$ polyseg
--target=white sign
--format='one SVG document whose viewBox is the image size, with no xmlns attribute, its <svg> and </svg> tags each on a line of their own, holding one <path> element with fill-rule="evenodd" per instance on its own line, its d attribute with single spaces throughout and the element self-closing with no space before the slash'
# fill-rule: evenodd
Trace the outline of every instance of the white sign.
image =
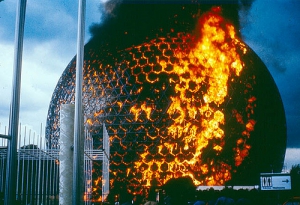
<svg viewBox="0 0 300 205">
<path fill-rule="evenodd" d="M 261 190 L 291 190 L 291 178 L 289 174 L 273 173 L 261 173 L 260 178 Z"/>
</svg>

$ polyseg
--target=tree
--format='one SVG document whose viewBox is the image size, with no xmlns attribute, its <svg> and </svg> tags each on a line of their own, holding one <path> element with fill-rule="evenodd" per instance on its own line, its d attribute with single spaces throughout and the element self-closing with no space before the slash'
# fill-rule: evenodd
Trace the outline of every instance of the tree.
<svg viewBox="0 0 300 205">
<path fill-rule="evenodd" d="M 193 183 L 192 179 L 189 177 L 183 177 L 179 178 L 173 178 L 166 182 L 166 183 L 163 187 L 166 192 L 168 196 L 170 196 L 172 205 L 180 205 L 187 204 L 189 200 L 194 200 L 196 189 L 195 185 Z"/>
<path fill-rule="evenodd" d="M 291 181 L 292 192 L 294 196 L 300 196 L 300 164 L 296 164 L 298 165 L 293 165 L 290 171 Z"/>
</svg>

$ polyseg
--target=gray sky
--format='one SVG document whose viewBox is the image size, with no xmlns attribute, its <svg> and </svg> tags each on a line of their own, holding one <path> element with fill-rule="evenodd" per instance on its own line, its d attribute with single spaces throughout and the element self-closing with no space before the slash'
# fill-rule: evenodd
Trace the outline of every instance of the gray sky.
<svg viewBox="0 0 300 205">
<path fill-rule="evenodd" d="M 299 107 L 300 95 L 300 48 L 300 26 L 299 22 L 300 16 L 300 1 L 296 0 L 255 0 L 250 11 L 243 18 L 244 26 L 242 29 L 242 33 L 245 41 L 261 58 L 271 73 L 278 87 L 283 101 L 286 114 L 287 123 L 288 147 L 295 147 L 300 148 L 300 136 L 299 138 L 300 129 L 299 125 L 300 121 L 300 111 Z"/>
<path fill-rule="evenodd" d="M 42 136 L 44 131 L 49 103 L 55 86 L 64 69 L 76 53 L 77 23 L 77 1 L 69 0 L 60 1 L 36 0 L 28 0 L 27 4 L 23 55 L 21 100 L 20 115 L 20 123 L 39 136 L 42 123 Z M 255 0 L 249 10 L 240 13 L 242 25 L 241 30 L 244 41 L 259 55 L 270 71 L 280 91 L 286 112 L 289 148 L 300 148 L 300 111 L 298 107 L 300 103 L 300 54 L 300 26 L 299 22 L 300 16 L 300 0 Z M 11 91 L 14 48 L 14 33 L 16 9 L 16 1 L 6 0 L 0 3 L 0 119 L 0 133 L 4 133 L 8 125 L 9 109 L 11 98 Z M 86 11 L 86 43 L 90 36 L 87 28 L 93 23 L 98 23 L 102 17 L 99 11 L 100 0 L 88 0 Z M 300 159 L 293 158 L 296 151 L 299 157 L 299 149 L 291 149 L 287 150 L 286 162 L 288 167 L 296 163 L 300 163 Z"/>
</svg>

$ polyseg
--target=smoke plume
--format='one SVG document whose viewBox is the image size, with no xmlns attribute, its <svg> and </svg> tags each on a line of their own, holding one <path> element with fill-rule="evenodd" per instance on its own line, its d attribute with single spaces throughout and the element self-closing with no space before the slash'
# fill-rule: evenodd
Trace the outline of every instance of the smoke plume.
<svg viewBox="0 0 300 205">
<path fill-rule="evenodd" d="M 104 18 L 101 23 L 92 25 L 90 29 L 92 36 L 91 40 L 93 44 L 105 44 L 110 46 L 115 49 L 123 49 L 132 45 L 136 45 L 157 37 L 168 35 L 175 35 L 180 32 L 187 33 L 192 32 L 195 28 L 195 24 L 199 16 L 209 10 L 214 6 L 221 6 L 222 10 L 222 15 L 233 24 L 235 25 L 237 31 L 239 31 L 240 26 L 239 19 L 239 8 L 248 9 L 251 5 L 252 1 L 242 0 L 244 1 L 234 0 L 122 0 L 110 0 L 104 4 Z"/>
</svg>

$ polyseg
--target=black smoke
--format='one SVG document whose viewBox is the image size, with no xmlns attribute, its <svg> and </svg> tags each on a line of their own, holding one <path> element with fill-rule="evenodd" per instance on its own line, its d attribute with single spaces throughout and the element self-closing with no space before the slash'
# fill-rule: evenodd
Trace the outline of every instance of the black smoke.
<svg viewBox="0 0 300 205">
<path fill-rule="evenodd" d="M 233 24 L 235 25 L 237 31 L 239 31 L 240 26 L 239 19 L 239 9 L 243 8 L 248 9 L 252 1 L 226 0 L 122 0 L 112 0 L 105 3 L 103 11 L 103 20 L 100 24 L 95 24 L 90 27 L 90 31 L 92 35 L 91 42 L 92 44 L 109 45 L 113 49 L 122 49 L 145 42 L 158 37 L 169 35 L 175 35 L 180 32 L 189 33 L 195 29 L 195 24 L 199 16 L 216 6 L 221 6 L 222 10 L 222 15 Z"/>
</svg>

